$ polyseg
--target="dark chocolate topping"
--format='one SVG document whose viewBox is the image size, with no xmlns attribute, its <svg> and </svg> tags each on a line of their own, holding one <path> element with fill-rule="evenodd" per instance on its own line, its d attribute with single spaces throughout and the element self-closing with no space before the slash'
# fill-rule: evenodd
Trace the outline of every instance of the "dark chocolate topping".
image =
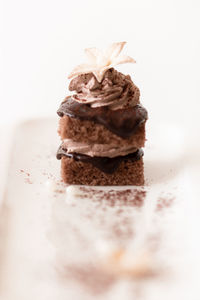
<svg viewBox="0 0 200 300">
<path fill-rule="evenodd" d="M 104 125 L 108 129 L 117 135 L 123 138 L 128 138 L 133 135 L 140 125 L 146 121 L 148 117 L 147 110 L 142 106 L 138 104 L 136 106 L 123 109 L 111 110 L 107 107 L 103 107 L 93 108 L 86 104 L 82 104 L 77 102 L 70 97 L 67 97 L 61 104 L 60 108 L 58 109 L 57 113 L 61 118 L 65 115 L 70 116 L 68 117 L 78 118 L 82 120 L 89 120 Z"/>
<path fill-rule="evenodd" d="M 136 152 L 129 154 L 125 156 L 118 156 L 113 158 L 103 157 L 91 157 L 87 155 L 75 153 L 68 153 L 67 154 L 66 149 L 62 148 L 62 144 L 58 149 L 57 154 L 57 159 L 61 159 L 63 155 L 72 158 L 77 161 L 85 162 L 86 163 L 90 163 L 95 167 L 106 173 L 111 174 L 117 169 L 122 161 L 126 161 L 128 160 L 135 161 L 140 159 L 143 155 L 143 150 L 139 148 Z"/>
</svg>

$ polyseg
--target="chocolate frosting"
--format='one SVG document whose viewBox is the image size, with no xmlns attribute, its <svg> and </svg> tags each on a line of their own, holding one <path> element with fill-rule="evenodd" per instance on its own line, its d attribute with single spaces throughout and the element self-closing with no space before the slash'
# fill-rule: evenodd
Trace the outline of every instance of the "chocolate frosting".
<svg viewBox="0 0 200 300">
<path fill-rule="evenodd" d="M 138 149 L 131 144 L 126 145 L 118 145 L 110 143 L 111 144 L 102 144 L 94 143 L 80 142 L 74 141 L 71 139 L 64 139 L 63 144 L 63 148 L 67 149 L 68 154 L 69 153 L 77 153 L 87 155 L 92 157 L 96 156 L 101 157 L 108 157 L 112 158 L 118 156 L 124 156 L 134 152 Z"/>
<path fill-rule="evenodd" d="M 75 100 L 80 103 L 88 104 L 95 109 L 95 107 L 108 106 L 112 110 L 120 109 L 132 106 L 134 106 L 139 103 L 140 92 L 138 88 L 132 81 L 130 75 L 125 75 L 119 72 L 113 68 L 109 68 L 104 75 L 103 80 L 99 83 L 93 73 L 89 73 L 80 75 L 71 80 L 69 87 L 69 91 L 76 91 L 76 94 L 71 97 Z"/>
<path fill-rule="evenodd" d="M 85 162 L 86 163 L 90 163 L 95 167 L 99 169 L 105 173 L 112 174 L 119 166 L 122 161 L 126 161 L 128 160 L 135 161 L 140 159 L 143 155 L 143 150 L 139 148 L 136 152 L 129 154 L 125 156 L 118 156 L 113 158 L 103 157 L 91 157 L 87 155 L 75 153 L 68 153 L 67 154 L 66 149 L 64 149 L 61 144 L 57 152 L 57 159 L 61 159 L 63 155 L 72 158 L 77 161 Z"/>
<path fill-rule="evenodd" d="M 141 124 L 142 124 L 146 121 L 148 117 L 147 110 L 142 106 L 138 104 L 133 107 L 129 107 L 122 109 L 115 110 L 111 110 L 107 107 L 102 107 L 92 108 L 88 105 L 79 103 L 70 97 L 66 97 L 66 99 L 61 103 L 60 107 L 56 113 L 61 117 L 65 115 L 83 120 L 89 120 L 103 125 L 109 130 L 115 134 L 123 138 L 128 138 L 132 136 Z"/>
</svg>

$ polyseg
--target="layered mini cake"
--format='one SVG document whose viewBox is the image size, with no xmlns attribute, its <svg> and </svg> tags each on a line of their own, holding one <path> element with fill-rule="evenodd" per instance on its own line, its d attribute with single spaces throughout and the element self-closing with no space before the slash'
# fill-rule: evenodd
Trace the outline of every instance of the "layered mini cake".
<svg viewBox="0 0 200 300">
<path fill-rule="evenodd" d="M 124 75 L 113 68 L 113 66 L 121 63 L 134 62 L 132 58 L 119 55 L 125 43 L 114 43 L 106 52 L 102 52 L 94 48 L 86 49 L 86 53 L 90 60 L 90 64 L 77 66 L 68 78 L 72 78 L 68 89 L 73 92 L 73 95 L 66 97 L 57 112 L 60 117 L 58 132 L 62 141 L 57 153 L 57 158 L 61 160 L 61 174 L 64 182 L 69 184 L 98 185 L 144 185 L 143 160 L 143 149 L 145 142 L 145 123 L 147 119 L 147 111 L 140 103 L 140 93 L 138 88 L 132 81 L 129 75 Z"/>
</svg>

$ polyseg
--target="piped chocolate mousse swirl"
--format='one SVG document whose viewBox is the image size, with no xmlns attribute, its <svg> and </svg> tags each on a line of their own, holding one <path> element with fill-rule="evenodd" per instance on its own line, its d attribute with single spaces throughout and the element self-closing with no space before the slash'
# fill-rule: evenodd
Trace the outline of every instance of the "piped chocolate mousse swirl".
<svg viewBox="0 0 200 300">
<path fill-rule="evenodd" d="M 128 107 L 134 106 L 139 103 L 140 92 L 137 86 L 135 86 L 131 79 L 130 75 L 125 75 L 119 72 L 113 68 L 111 68 L 105 72 L 102 82 L 98 82 L 96 78 L 93 73 L 89 73 L 80 75 L 71 80 L 69 87 L 69 91 L 77 91 L 72 97 L 76 102 L 87 104 L 93 108 L 107 106 L 112 110 L 122 109 Z"/>
<path fill-rule="evenodd" d="M 111 174 L 116 171 L 122 161 L 128 161 L 128 160 L 132 161 L 136 161 L 140 159 L 143 155 L 144 154 L 142 149 L 139 149 L 133 153 L 129 154 L 125 156 L 119 156 L 111 158 L 107 157 L 92 157 L 87 155 L 76 153 L 68 153 L 66 149 L 61 145 L 58 150 L 57 153 L 57 159 L 61 159 L 64 156 L 71 158 L 75 159 L 74 160 L 92 164 L 95 167 L 106 173 Z"/>
</svg>

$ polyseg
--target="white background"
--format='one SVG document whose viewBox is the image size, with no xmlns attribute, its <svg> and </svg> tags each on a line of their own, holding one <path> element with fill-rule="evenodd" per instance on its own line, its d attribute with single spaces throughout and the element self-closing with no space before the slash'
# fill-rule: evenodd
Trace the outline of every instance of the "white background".
<svg viewBox="0 0 200 300">
<path fill-rule="evenodd" d="M 1 97 L 0 124 L 6 124 L 26 118 L 50 115 L 56 115 L 56 111 L 60 103 L 67 94 L 68 81 L 67 76 L 74 66 L 85 61 L 83 49 L 94 46 L 104 48 L 114 41 L 128 41 L 123 53 L 133 57 L 138 63 L 117 67 L 120 71 L 131 74 L 134 82 L 140 87 L 142 103 L 147 107 L 151 119 L 152 118 L 169 122 L 188 123 L 191 127 L 191 118 L 195 123 L 199 118 L 199 104 L 200 98 L 199 85 L 200 61 L 199 57 L 200 49 L 199 19 L 200 11 L 199 1 L 195 0 L 186 1 L 172 0 L 165 1 L 157 0 L 125 0 L 121 1 L 107 0 L 97 1 L 93 0 L 55 0 L 3 0 L 1 12 L 2 16 L 1 37 L 1 58 L 3 62 L 3 67 L 0 72 L 3 80 L 3 90 Z"/>
</svg>

